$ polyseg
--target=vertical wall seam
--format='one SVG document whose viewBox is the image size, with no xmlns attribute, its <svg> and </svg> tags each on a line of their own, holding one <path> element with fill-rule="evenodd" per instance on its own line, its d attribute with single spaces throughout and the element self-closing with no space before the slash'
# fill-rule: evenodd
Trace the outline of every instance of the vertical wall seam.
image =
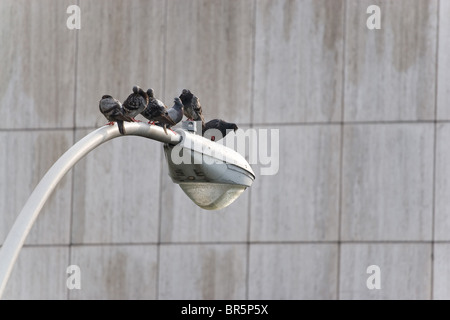
<svg viewBox="0 0 450 320">
<path fill-rule="evenodd" d="M 77 92 L 78 70 L 78 36 L 79 30 L 75 29 L 75 50 L 74 65 L 75 63 L 74 72 L 73 99 L 73 117 L 72 122 L 73 126 L 72 133 L 72 145 L 74 145 L 76 141 L 77 113 Z M 68 259 L 68 266 L 72 265 L 72 250 L 73 228 L 73 216 L 74 200 L 75 180 L 74 182 L 75 174 L 75 168 L 73 168 L 70 173 L 71 182 L 70 199 L 70 208 L 69 231 Z M 66 288 L 66 299 L 69 300 L 70 298 L 70 292 L 69 288 Z M 77 0 L 77 6 L 80 6 L 80 0 Z"/>
<path fill-rule="evenodd" d="M 160 268 L 161 269 L 160 263 L 161 261 L 160 256 L 161 244 L 162 236 L 161 238 L 162 228 L 162 203 L 163 181 L 163 173 L 164 155 L 161 151 L 160 158 L 159 186 L 160 185 L 159 191 L 158 208 L 159 212 L 158 217 L 158 231 L 156 249 L 157 255 L 156 264 L 157 262 L 155 285 L 155 299 L 159 301 Z M 163 38 L 163 61 L 162 90 L 162 97 L 166 98 L 166 83 L 167 61 L 166 57 L 167 51 L 167 43 L 168 21 L 168 0 L 166 0 L 164 4 Z"/>
<path fill-rule="evenodd" d="M 345 76 L 346 66 L 346 45 L 347 23 L 347 0 L 344 0 L 343 5 L 343 38 L 342 51 L 343 49 L 342 58 L 343 63 L 342 66 L 342 73 L 341 96 L 341 112 L 340 145 L 340 153 L 339 176 L 339 191 L 338 218 L 338 222 L 337 263 L 337 271 L 336 294 L 336 299 L 339 300 L 340 298 L 340 288 L 341 256 L 341 248 L 342 228 L 341 223 L 342 219 L 343 185 L 343 171 L 344 149 L 344 132 L 345 110 L 345 90 L 346 80 Z"/>
<path fill-rule="evenodd" d="M 74 86 L 73 111 L 73 124 L 72 141 L 72 145 L 76 143 L 76 129 L 77 121 L 76 123 L 77 107 L 77 91 L 78 69 L 78 56 L 79 34 L 79 30 L 75 29 L 75 41 L 74 72 Z M 70 208 L 69 231 L 68 258 L 68 266 L 70 266 L 72 262 L 72 250 L 73 228 L 74 204 L 74 193 L 75 185 L 74 180 L 76 167 L 71 170 L 71 193 Z M 66 288 L 66 299 L 69 300 L 70 298 L 70 292 L 69 288 Z M 77 0 L 77 5 L 80 6 L 80 0 Z"/>
<path fill-rule="evenodd" d="M 435 222 L 436 200 L 436 175 L 437 153 L 437 128 L 438 106 L 438 78 L 439 67 L 438 69 L 439 61 L 439 46 L 440 4 L 440 0 L 437 1 L 436 26 L 436 58 L 435 65 L 435 90 L 434 113 L 434 134 L 433 157 L 433 175 L 432 198 L 432 206 L 431 241 L 431 268 L 430 272 L 431 274 L 430 279 L 431 283 L 430 288 L 430 299 L 433 300 L 434 298 L 434 266 L 435 232 Z"/>
<path fill-rule="evenodd" d="M 250 128 L 254 128 L 254 104 L 255 72 L 255 67 L 256 63 L 255 59 L 256 55 L 256 31 L 257 5 L 257 1 L 253 0 L 252 7 L 252 40 L 251 57 L 252 61 L 251 82 L 251 90 L 250 113 Z M 248 193 L 247 217 L 246 254 L 246 266 L 245 275 L 246 279 L 245 292 L 245 299 L 249 300 L 250 272 L 250 261 L 251 221 L 251 199 L 252 191 L 250 187 L 247 191 Z"/>
</svg>

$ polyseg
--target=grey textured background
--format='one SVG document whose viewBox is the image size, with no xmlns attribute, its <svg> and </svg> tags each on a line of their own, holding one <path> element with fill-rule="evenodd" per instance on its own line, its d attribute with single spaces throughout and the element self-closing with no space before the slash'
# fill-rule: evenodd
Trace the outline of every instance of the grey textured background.
<svg viewBox="0 0 450 320">
<path fill-rule="evenodd" d="M 187 86 L 201 98 L 206 118 L 224 118 L 244 128 L 276 128 L 280 130 L 280 170 L 276 176 L 257 175 L 254 185 L 229 207 L 214 213 L 198 209 L 168 177 L 160 143 L 140 138 L 124 137 L 100 146 L 74 167 L 48 201 L 26 241 L 5 292 L 5 299 L 450 299 L 450 120 L 450 1 L 426 0 L 107 0 L 1 0 L 0 5 L 0 221 L 0 245 L 31 192 L 51 165 L 74 143 L 106 122 L 98 110 L 98 99 L 107 92 L 123 100 L 135 84 L 153 88 L 168 104 Z M 81 7 L 81 30 L 66 29 L 66 8 L 73 3 Z M 66 268 L 73 263 L 81 268 L 81 290 L 66 289 Z M 381 7 L 381 30 L 368 30 L 366 8 L 373 3 Z M 368 290 L 366 267 L 375 264 L 381 268 L 381 290 Z"/>
</svg>

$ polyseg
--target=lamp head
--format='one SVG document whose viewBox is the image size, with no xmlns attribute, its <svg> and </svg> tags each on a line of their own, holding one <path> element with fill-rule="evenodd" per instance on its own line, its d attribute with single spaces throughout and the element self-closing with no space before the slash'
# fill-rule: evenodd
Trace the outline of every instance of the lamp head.
<svg viewBox="0 0 450 320">
<path fill-rule="evenodd" d="M 251 186 L 255 178 L 255 174 L 248 163 L 245 158 L 235 151 L 227 147 L 209 140 L 193 133 L 178 128 L 176 132 L 182 136 L 181 142 L 175 145 L 164 144 L 164 150 L 169 169 L 169 175 L 174 183 L 179 184 L 181 188 L 191 200 L 203 209 L 212 210 L 216 210 L 224 208 L 232 203 L 244 192 L 246 188 Z"/>
</svg>

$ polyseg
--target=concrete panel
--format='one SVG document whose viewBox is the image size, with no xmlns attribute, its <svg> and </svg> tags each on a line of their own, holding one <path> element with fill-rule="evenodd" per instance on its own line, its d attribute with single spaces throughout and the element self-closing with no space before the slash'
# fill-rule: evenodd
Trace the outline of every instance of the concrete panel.
<svg viewBox="0 0 450 320">
<path fill-rule="evenodd" d="M 439 46 L 437 76 L 437 120 L 450 120 L 450 76 L 448 72 L 445 71 L 450 69 L 450 22 L 448 18 L 450 11 L 450 2 L 446 1 L 440 1 L 439 6 L 439 31 L 438 40 Z"/>
<path fill-rule="evenodd" d="M 434 236 L 435 240 L 450 240 L 450 232 L 449 234 L 450 226 L 450 201 L 449 197 L 450 189 L 450 145 L 448 142 L 450 138 L 450 124 L 437 124 L 436 145 L 436 163 L 435 186 L 435 211 Z"/>
<path fill-rule="evenodd" d="M 158 0 L 149 1 L 145 0 L 134 0 L 130 1 L 122 0 L 102 0 L 96 1 L 80 0 L 80 7 L 82 11 L 82 26 L 79 35 L 77 70 L 77 99 L 76 120 L 77 126 L 100 126 L 108 121 L 99 113 L 98 103 L 103 94 L 109 94 L 123 102 L 132 91 L 133 85 L 138 85 L 145 89 L 153 87 L 157 95 L 161 95 L 163 86 L 164 51 L 164 30 L 165 2 Z"/>
<path fill-rule="evenodd" d="M 251 220 L 250 225 L 251 233 L 250 237 L 252 241 L 306 241 L 337 240 L 338 236 L 339 212 L 339 175 L 340 153 L 340 127 L 336 125 L 311 125 L 302 127 L 286 126 L 280 128 L 279 159 L 279 172 L 274 175 L 260 175 L 257 166 L 256 170 L 257 176 L 251 191 Z"/>
<path fill-rule="evenodd" d="M 431 244 L 422 244 L 418 243 L 408 244 L 394 244 L 385 243 L 381 244 L 341 244 L 340 289 L 339 295 L 340 299 L 375 299 L 379 300 L 396 299 L 407 299 L 416 300 L 431 299 L 431 272 L 432 267 Z M 380 269 L 368 269 L 369 266 L 378 266 Z M 376 287 L 378 283 L 380 290 Z M 372 289 L 369 289 L 367 282 Z"/>
<path fill-rule="evenodd" d="M 234 0 L 230 1 L 212 0 L 172 0 L 168 2 L 166 60 L 165 102 L 169 106 L 173 105 L 174 97 L 179 96 L 183 88 L 188 88 L 199 97 L 206 120 L 221 118 L 228 121 L 242 123 L 250 123 L 252 67 L 253 13 L 253 1 L 246 1 Z"/>
<path fill-rule="evenodd" d="M 72 247 L 71 264 L 79 266 L 81 277 L 81 289 L 75 289 L 69 291 L 69 299 L 77 299 L 90 300 L 95 299 L 118 300 L 155 299 L 156 291 L 157 257 L 156 245 L 121 245 L 119 246 L 76 246 Z"/>
<path fill-rule="evenodd" d="M 2 215 L 0 222 L 0 244 L 4 241 L 11 227 L 34 189 L 49 169 L 72 145 L 72 131 L 6 131 L 0 132 L 0 175 L 2 179 L 0 186 L 0 211 Z M 70 171 L 60 182 L 44 206 L 33 227 L 26 242 L 28 244 L 63 244 L 69 241 L 71 204 L 71 184 L 72 174 Z"/>
<path fill-rule="evenodd" d="M 257 6 L 256 15 L 255 59 L 254 99 L 253 120 L 257 123 L 311 122 L 326 121 L 337 121 L 341 120 L 342 100 L 342 93 L 344 14 L 344 1 L 338 0 L 272 1 L 256 1 Z"/>
<path fill-rule="evenodd" d="M 378 0 L 349 0 L 347 4 L 346 23 L 345 82 L 345 121 L 406 120 L 425 120 L 434 119 L 436 75 L 437 1 L 419 0 L 382 1 Z M 381 13 L 381 29 L 370 30 L 367 26 L 367 21 L 371 14 L 365 13 L 370 5 L 376 5 L 380 7 Z"/>
<path fill-rule="evenodd" d="M 247 249 L 247 245 L 236 245 L 218 244 L 216 245 L 161 245 L 160 250 L 159 295 L 158 299 L 183 299 L 196 300 L 200 299 L 217 300 L 224 300 L 245 299 L 246 273 Z"/>
<path fill-rule="evenodd" d="M 337 299 L 338 251 L 337 244 L 251 244 L 250 249 L 249 286 L 249 299 L 264 300 L 269 300 L 286 299 L 290 300 L 307 299 Z"/>
<path fill-rule="evenodd" d="M 433 275 L 433 299 L 442 300 L 450 300 L 450 266 L 448 262 L 450 259 L 450 243 L 435 243 L 434 246 L 434 252 Z"/>
<path fill-rule="evenodd" d="M 345 127 L 344 132 L 342 210 L 342 240 L 431 240 L 432 226 L 433 168 L 433 151 L 434 129 L 432 124 L 415 124 L 381 125 L 354 125 Z"/>
<path fill-rule="evenodd" d="M 98 147 L 77 164 L 74 170 L 74 190 L 72 242 L 77 243 L 117 243 L 156 242 L 158 238 L 160 181 L 159 177 L 161 164 L 160 160 L 162 149 L 162 143 L 140 137 L 121 137 Z M 77 134 L 77 141 L 85 136 L 90 131 L 81 129 Z"/>
<path fill-rule="evenodd" d="M 69 247 L 37 247 L 36 246 L 23 248 L 15 265 L 5 289 L 2 299 L 21 300 L 62 300 L 67 298 L 67 289 L 66 282 L 69 275 L 65 272 L 69 264 Z"/>
<path fill-rule="evenodd" d="M 0 128 L 44 128 L 69 127 L 73 126 L 74 108 L 74 86 L 76 31 L 68 29 L 66 23 L 69 16 L 66 12 L 67 7 L 75 2 L 68 0 L 47 0 L 34 2 L 6 0 L 0 2 L 0 41 L 2 49 L 0 55 L 0 118 L 7 120 L 0 123 Z"/>
</svg>

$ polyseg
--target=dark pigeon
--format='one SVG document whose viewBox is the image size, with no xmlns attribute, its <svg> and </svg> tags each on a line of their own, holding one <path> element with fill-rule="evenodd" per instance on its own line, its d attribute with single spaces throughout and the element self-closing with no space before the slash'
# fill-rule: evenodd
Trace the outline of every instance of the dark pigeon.
<svg viewBox="0 0 450 320">
<path fill-rule="evenodd" d="M 110 121 L 109 125 L 111 125 L 116 121 L 118 125 L 119 131 L 123 136 L 125 133 L 125 129 L 123 125 L 123 121 L 131 122 L 134 120 L 125 113 L 121 103 L 109 95 L 103 95 L 101 100 L 99 102 L 99 108 L 101 113 Z"/>
<path fill-rule="evenodd" d="M 177 124 L 169 117 L 167 110 L 167 106 L 163 102 L 159 100 L 154 97 L 154 90 L 150 88 L 147 92 L 149 99 L 148 107 L 140 114 L 149 120 L 149 124 L 153 122 L 164 123 L 171 125 Z"/>
<path fill-rule="evenodd" d="M 149 99 L 147 93 L 138 86 L 133 86 L 133 93 L 129 95 L 123 103 L 123 107 L 125 111 L 125 114 L 132 118 L 134 121 L 138 121 L 134 119 L 134 118 L 145 110 L 147 107 Z"/>
<path fill-rule="evenodd" d="M 222 138 L 226 136 L 229 132 L 233 131 L 234 132 L 238 129 L 237 125 L 234 123 L 230 123 L 220 119 L 213 119 L 205 124 L 203 127 L 202 131 L 202 135 L 206 138 L 211 140 L 212 141 L 218 141 Z M 217 130 L 220 131 L 221 135 L 222 136 L 218 136 L 218 134 Z"/>
<path fill-rule="evenodd" d="M 202 112 L 202 110 L 200 102 L 198 98 L 191 91 L 187 89 L 183 89 L 181 94 L 179 97 L 181 100 L 183 104 L 184 108 L 184 115 L 190 120 L 197 121 L 201 121 L 203 126 L 205 122 Z"/>
</svg>

